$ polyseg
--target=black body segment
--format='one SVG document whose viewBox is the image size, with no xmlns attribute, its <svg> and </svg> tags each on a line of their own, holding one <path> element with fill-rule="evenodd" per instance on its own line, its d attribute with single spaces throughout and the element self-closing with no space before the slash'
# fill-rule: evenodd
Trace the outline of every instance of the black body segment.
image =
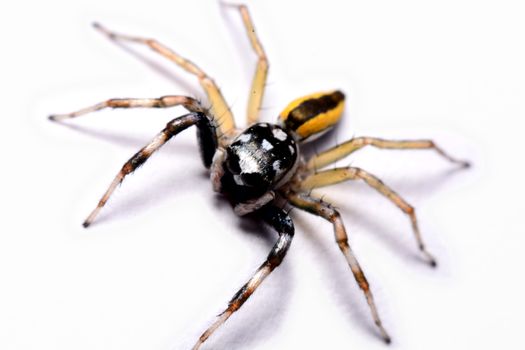
<svg viewBox="0 0 525 350">
<path fill-rule="evenodd" d="M 298 148 L 294 138 L 281 127 L 277 125 L 265 123 L 256 123 L 237 136 L 226 150 L 225 173 L 223 180 L 223 188 L 225 193 L 235 196 L 237 202 L 259 196 L 273 188 L 294 169 L 298 158 Z"/>
</svg>

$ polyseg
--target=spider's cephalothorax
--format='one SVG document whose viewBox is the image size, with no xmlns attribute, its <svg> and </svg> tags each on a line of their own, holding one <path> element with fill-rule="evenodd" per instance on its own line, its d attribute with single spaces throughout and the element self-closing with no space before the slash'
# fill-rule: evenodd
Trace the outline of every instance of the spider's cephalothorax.
<svg viewBox="0 0 525 350">
<path fill-rule="evenodd" d="M 156 98 L 111 99 L 72 113 L 50 116 L 51 120 L 60 121 L 106 108 L 161 107 L 184 106 L 190 113 L 172 120 L 152 141 L 133 156 L 125 163 L 95 208 L 84 222 L 85 227 L 90 225 L 123 179 L 146 162 L 150 156 L 175 135 L 193 125 L 197 128 L 200 151 L 204 165 L 209 168 L 213 189 L 229 198 L 238 216 L 253 212 L 278 232 L 278 238 L 267 258 L 248 281 L 234 296 L 215 322 L 202 334 L 193 349 L 198 349 L 215 330 L 240 308 L 262 282 L 283 261 L 295 233 L 291 217 L 275 202 L 284 200 L 291 205 L 324 218 L 333 225 L 335 239 L 368 303 L 374 321 L 383 339 L 390 343 L 390 338 L 380 320 L 368 282 L 348 242 L 346 230 L 339 212 L 330 204 L 311 194 L 312 189 L 350 180 L 361 180 L 387 198 L 409 217 L 418 247 L 430 265 L 436 266 L 435 260 L 426 249 L 419 231 L 414 208 L 375 176 L 357 167 L 324 168 L 368 145 L 383 149 L 432 149 L 449 161 L 466 167 L 468 163 L 449 156 L 431 140 L 388 140 L 370 137 L 356 137 L 307 159 L 301 157 L 298 142 L 310 141 L 336 124 L 341 117 L 344 107 L 344 94 L 337 90 L 312 94 L 292 101 L 280 114 L 276 124 L 259 123 L 258 118 L 268 71 L 268 59 L 256 34 L 247 7 L 239 4 L 239 10 L 252 46 L 258 58 L 256 71 L 251 86 L 247 112 L 248 128 L 242 131 L 236 128 L 232 113 L 214 81 L 196 65 L 155 40 L 114 33 L 95 23 L 96 28 L 113 40 L 143 44 L 170 60 L 198 78 L 212 106 L 208 111 L 199 102 L 191 97 L 172 95 Z"/>
<path fill-rule="evenodd" d="M 270 190 L 277 188 L 292 176 L 297 164 L 298 156 L 298 148 L 293 136 L 280 126 L 267 123 L 258 123 L 251 126 L 240 134 L 227 146 L 223 163 L 224 174 L 222 178 L 222 192 L 233 197 L 238 201 L 242 201 L 258 197 Z"/>
</svg>

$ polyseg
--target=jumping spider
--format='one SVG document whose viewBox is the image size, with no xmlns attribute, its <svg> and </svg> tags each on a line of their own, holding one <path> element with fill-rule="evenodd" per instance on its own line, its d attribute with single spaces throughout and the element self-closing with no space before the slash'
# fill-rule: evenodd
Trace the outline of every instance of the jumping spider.
<svg viewBox="0 0 525 350">
<path fill-rule="evenodd" d="M 204 108 L 199 101 L 191 97 L 170 95 L 159 98 L 111 99 L 69 114 L 51 115 L 50 120 L 60 121 L 107 108 L 166 108 L 182 105 L 191 113 L 174 119 L 148 144 L 126 162 L 83 225 L 88 228 L 123 179 L 148 160 L 150 156 L 174 136 L 191 126 L 196 125 L 201 157 L 205 167 L 209 169 L 213 190 L 226 196 L 232 202 L 234 212 L 241 216 L 252 212 L 258 215 L 278 233 L 278 239 L 265 261 L 248 281 L 232 298 L 227 307 L 201 336 L 192 349 L 198 349 L 215 330 L 237 311 L 271 272 L 280 265 L 290 246 L 294 233 L 293 222 L 286 212 L 275 204 L 277 200 L 284 200 L 293 206 L 319 216 L 333 224 L 335 239 L 368 303 L 373 319 L 384 341 L 390 343 L 390 338 L 380 320 L 368 282 L 348 242 L 346 231 L 340 213 L 328 203 L 310 194 L 312 189 L 349 180 L 361 180 L 390 200 L 409 217 L 419 249 L 431 266 L 437 265 L 435 259 L 426 249 L 419 231 L 414 208 L 379 179 L 365 170 L 355 167 L 344 167 L 322 170 L 327 166 L 368 145 L 383 149 L 432 149 L 447 160 L 467 168 L 468 163 L 449 156 L 431 140 L 407 140 L 395 141 L 369 137 L 356 137 L 307 159 L 301 155 L 300 144 L 310 140 L 334 126 L 339 120 L 343 111 L 345 100 L 344 94 L 337 90 L 317 93 L 296 99 L 283 110 L 275 124 L 257 122 L 269 66 L 267 57 L 255 31 L 248 9 L 243 5 L 233 5 L 239 10 L 252 47 L 258 57 L 257 65 L 250 92 L 247 112 L 248 128 L 244 130 L 236 128 L 232 114 L 219 89 L 212 79 L 196 65 L 155 40 L 118 34 L 95 23 L 94 27 L 111 40 L 143 44 L 197 77 L 211 104 L 211 109 Z"/>
</svg>

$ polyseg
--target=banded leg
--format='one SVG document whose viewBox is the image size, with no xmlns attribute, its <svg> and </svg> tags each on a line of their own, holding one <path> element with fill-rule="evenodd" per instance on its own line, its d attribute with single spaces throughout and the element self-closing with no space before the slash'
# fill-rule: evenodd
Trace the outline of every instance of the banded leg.
<svg viewBox="0 0 525 350">
<path fill-rule="evenodd" d="M 249 11 L 246 5 L 225 4 L 225 5 L 235 7 L 239 10 L 249 39 L 252 47 L 258 57 L 257 64 L 250 91 L 247 109 L 247 117 L 248 125 L 250 125 L 257 122 L 261 106 L 269 68 L 269 63 L 263 47 L 257 36 Z"/>
<path fill-rule="evenodd" d="M 98 204 L 83 223 L 83 227 L 88 227 L 94 220 L 100 211 L 104 206 L 116 188 L 123 182 L 124 178 L 147 161 L 151 155 L 161 147 L 171 138 L 192 125 L 197 125 L 199 133 L 200 148 L 214 146 L 209 142 L 214 142 L 216 148 L 216 140 L 215 131 L 211 122 L 205 114 L 191 113 L 177 118 L 169 122 L 166 126 L 149 144 L 144 147 L 127 161 L 121 169 L 99 201 Z M 202 149 L 203 157 L 208 157 L 203 161 L 211 163 L 212 154 Z"/>
<path fill-rule="evenodd" d="M 200 84 L 205 91 L 211 103 L 211 114 L 216 117 L 220 126 L 221 134 L 225 134 L 229 131 L 235 128 L 233 116 L 219 88 L 211 78 L 195 64 L 189 60 L 181 56 L 161 43 L 154 39 L 145 38 L 118 34 L 107 29 L 97 23 L 93 23 L 95 28 L 113 40 L 119 40 L 143 44 L 176 64 L 188 72 L 194 75 L 198 78 Z"/>
<path fill-rule="evenodd" d="M 383 326 L 376 308 L 372 293 L 368 282 L 348 242 L 348 237 L 342 220 L 339 212 L 332 207 L 329 203 L 324 202 L 320 199 L 304 194 L 291 193 L 286 196 L 292 205 L 306 211 L 319 216 L 325 219 L 333 224 L 336 242 L 346 259 L 357 283 L 365 295 L 368 304 L 374 321 L 379 330 L 381 336 L 386 343 L 390 343 L 391 339 Z"/>
<path fill-rule="evenodd" d="M 437 265 L 435 258 L 427 251 L 419 229 L 414 207 L 409 204 L 399 195 L 385 184 L 378 178 L 371 174 L 357 167 L 346 167 L 342 168 L 337 168 L 320 172 L 309 176 L 301 182 L 300 187 L 302 191 L 307 191 L 316 188 L 330 185 L 349 180 L 362 180 L 371 187 L 387 198 L 407 215 L 411 222 L 416 241 L 420 250 L 432 267 Z"/>
<path fill-rule="evenodd" d="M 61 121 L 67 119 L 74 118 L 104 109 L 109 108 L 167 108 L 181 105 L 191 112 L 200 113 L 207 113 L 201 105 L 199 101 L 193 98 L 185 96 L 170 95 L 157 98 L 120 98 L 110 99 L 76 111 L 71 113 L 50 115 L 48 119 L 55 121 Z"/>
<path fill-rule="evenodd" d="M 463 167 L 468 167 L 470 164 L 466 161 L 457 159 L 449 155 L 439 147 L 431 140 L 401 140 L 395 141 L 369 137 L 358 137 L 336 146 L 321 153 L 313 157 L 308 162 L 306 167 L 310 170 L 317 170 L 335 162 L 362 148 L 369 145 L 382 149 L 433 149 L 441 156 L 451 162 Z"/>
<path fill-rule="evenodd" d="M 261 208 L 270 202 L 275 199 L 275 193 L 272 191 L 268 191 L 258 198 L 236 204 L 234 207 L 234 211 L 237 215 L 242 216 L 246 215 L 255 211 Z"/>
<path fill-rule="evenodd" d="M 196 344 L 194 345 L 193 350 L 198 350 L 203 343 L 235 312 L 241 308 L 241 307 L 263 281 L 276 267 L 280 265 L 286 254 L 292 241 L 294 233 L 294 227 L 291 218 L 282 210 L 270 205 L 260 210 L 263 219 L 278 232 L 279 237 L 272 249 L 266 260 L 257 270 L 247 283 L 234 295 L 225 311 L 220 314 L 217 319 L 200 337 Z"/>
</svg>

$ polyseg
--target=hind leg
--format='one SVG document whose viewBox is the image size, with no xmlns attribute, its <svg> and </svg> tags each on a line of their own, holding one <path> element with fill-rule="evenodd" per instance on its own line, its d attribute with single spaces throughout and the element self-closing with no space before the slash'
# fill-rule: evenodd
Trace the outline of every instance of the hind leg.
<svg viewBox="0 0 525 350">
<path fill-rule="evenodd" d="M 193 350 L 198 350 L 205 341 L 235 312 L 239 310 L 246 301 L 275 268 L 281 264 L 291 244 L 294 233 L 294 227 L 291 218 L 282 210 L 270 205 L 260 210 L 263 219 L 278 232 L 279 237 L 272 249 L 265 262 L 260 266 L 252 277 L 248 281 L 233 297 L 230 301 L 227 308 L 219 315 L 217 319 L 200 337 L 196 344 L 194 345 Z"/>
<path fill-rule="evenodd" d="M 291 204 L 296 207 L 323 218 L 333 224 L 334 232 L 336 241 L 350 268 L 358 285 L 364 294 L 368 304 L 374 321 L 383 339 L 386 343 L 390 343 L 391 339 L 383 326 L 377 310 L 369 284 L 348 242 L 348 238 L 345 227 L 339 212 L 332 207 L 329 203 L 324 202 L 320 199 L 304 194 L 288 193 L 287 198 Z"/>
</svg>

